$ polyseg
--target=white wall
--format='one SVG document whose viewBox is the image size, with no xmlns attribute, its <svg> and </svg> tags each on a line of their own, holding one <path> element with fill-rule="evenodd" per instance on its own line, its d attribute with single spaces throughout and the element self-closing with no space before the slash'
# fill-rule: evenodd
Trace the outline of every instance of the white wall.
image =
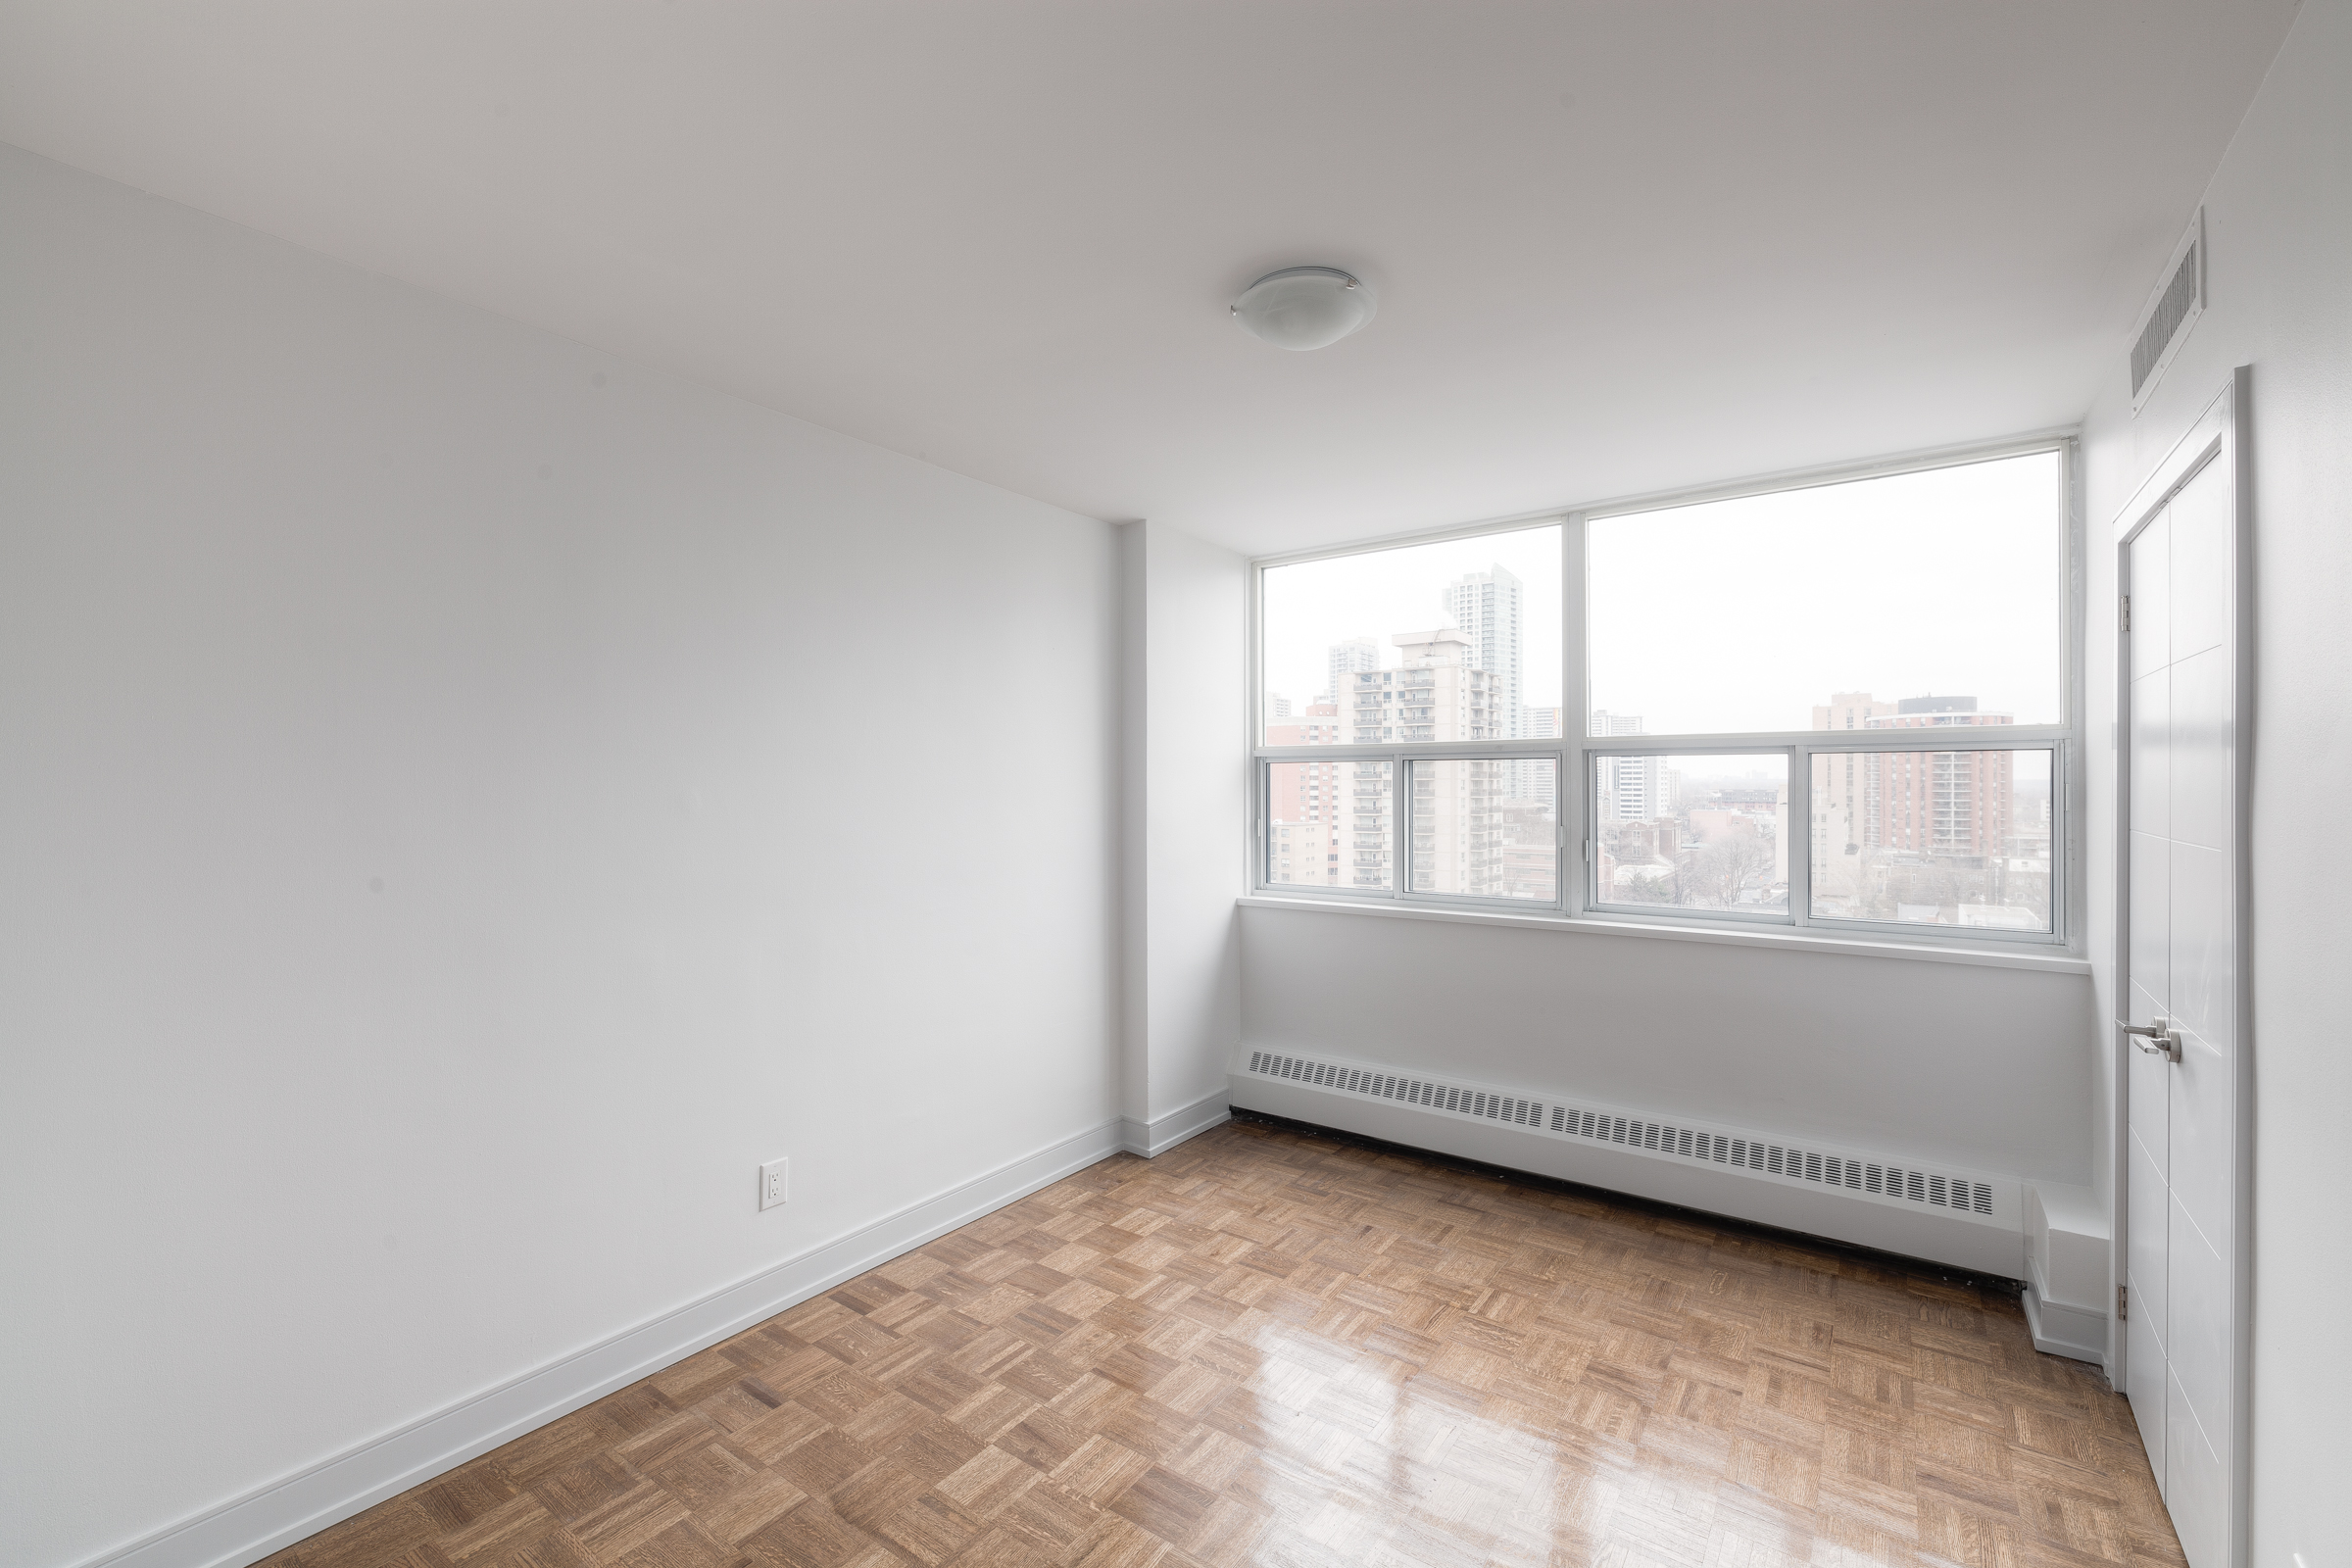
<svg viewBox="0 0 2352 1568">
<path fill-rule="evenodd" d="M 1244 911 L 1243 1035 L 1249 1049 L 1295 1049 L 1607 1102 L 1663 1116 L 1684 1115 L 2031 1178 L 2082 1184 L 2088 1179 L 2090 992 L 2085 976 L 1890 957 L 1802 952 L 1577 930 L 1545 930 L 1252 906 Z"/>
<path fill-rule="evenodd" d="M 1240 939 L 1235 902 L 1247 879 L 1242 824 L 1248 778 L 1243 721 L 1246 560 L 1235 553 L 1158 524 L 1139 521 L 1124 528 L 1122 563 L 1129 616 L 1127 764 L 1129 818 L 1127 1077 L 1123 1106 L 1134 1148 L 1149 1148 L 1193 1129 L 1203 1116 L 1222 1116 L 1227 1068 L 1240 1032 Z"/>
<path fill-rule="evenodd" d="M 1114 530 L 391 283 L 14 150 L 0 150 L 0 1561 L 76 1563 L 1116 1117 L 1117 590 Z M 755 1211 L 755 1164 L 792 1156 L 790 1207 Z"/>
<path fill-rule="evenodd" d="M 2114 716 L 2115 567 L 2111 526 L 2122 507 L 2241 363 L 2250 365 L 2255 545 L 2255 695 L 2253 779 L 2254 1327 L 2251 1559 L 2258 1568 L 2287 1568 L 2298 1551 L 2309 1568 L 2336 1568 L 2352 1559 L 2352 1528 L 2341 1500 L 2352 1453 L 2342 1401 L 2352 1383 L 2352 1344 L 2341 1328 L 2342 1304 L 2352 1298 L 2352 1228 L 2344 1221 L 2337 1169 L 2352 1094 L 2352 1054 L 2344 1049 L 2352 850 L 2327 807 L 2352 771 L 2352 666 L 2344 637 L 2352 618 L 2352 3 L 2308 0 L 2206 194 L 2210 305 L 2138 417 L 2130 409 L 2120 337 L 2155 278 L 2137 278 L 2117 301 L 2118 364 L 2086 422 L 2093 734 L 2104 737 Z M 2112 906 L 2112 757 L 2093 783 L 2093 888 Z M 2102 953 L 2100 1016 L 2112 1016 L 2110 954 Z"/>
</svg>

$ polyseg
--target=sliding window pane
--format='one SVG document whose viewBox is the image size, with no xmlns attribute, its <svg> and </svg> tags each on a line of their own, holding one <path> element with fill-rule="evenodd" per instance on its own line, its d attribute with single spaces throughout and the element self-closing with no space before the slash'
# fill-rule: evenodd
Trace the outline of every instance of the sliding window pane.
<svg viewBox="0 0 2352 1568">
<path fill-rule="evenodd" d="M 2051 930 L 2052 752 L 2046 749 L 1985 751 L 1815 754 L 1812 763 L 1812 911 L 1814 918 L 1887 922 L 2047 934 Z"/>
<path fill-rule="evenodd" d="M 1262 573 L 1263 741 L 1269 746 L 1548 738 L 1561 734 L 1561 528 L 1551 524 L 1269 567 Z"/>
<path fill-rule="evenodd" d="M 1787 817 L 1788 757 L 1778 753 L 1758 755 L 1594 756 L 1592 760 L 1596 848 L 1593 866 L 1593 902 L 1611 906 L 1729 911 L 1786 916 L 1788 906 Z"/>
<path fill-rule="evenodd" d="M 1328 888 L 1349 885 L 1349 872 L 1343 867 L 1349 838 L 1346 824 L 1343 774 L 1351 778 L 1354 764 L 1333 761 L 1270 762 L 1266 882 L 1270 885 Z"/>
<path fill-rule="evenodd" d="M 1394 761 L 1376 759 L 1269 763 L 1268 886 L 1313 886 L 1364 892 L 1395 891 Z"/>
<path fill-rule="evenodd" d="M 1412 861 L 1409 887 L 1415 892 L 1550 904 L 1557 899 L 1556 763 L 1548 760 L 1494 758 L 1412 761 Z"/>
<path fill-rule="evenodd" d="M 1956 704 L 1994 722 L 2054 723 L 2064 721 L 2063 463 L 2056 451 L 1592 520 L 1586 525 L 1592 735 L 1735 733 L 1870 727 L 1871 718 Z"/>
<path fill-rule="evenodd" d="M 1395 887 L 1394 845 L 1394 763 L 1387 760 L 1355 760 L 1342 763 L 1340 771 L 1347 791 L 1344 812 L 1343 885 L 1362 891 L 1391 890 Z"/>
</svg>

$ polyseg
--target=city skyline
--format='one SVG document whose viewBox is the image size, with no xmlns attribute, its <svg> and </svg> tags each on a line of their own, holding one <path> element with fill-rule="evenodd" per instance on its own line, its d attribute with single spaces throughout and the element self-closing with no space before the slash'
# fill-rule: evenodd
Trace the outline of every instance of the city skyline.
<svg viewBox="0 0 2352 1568">
<path fill-rule="evenodd" d="M 1465 632 L 1488 669 L 1512 681 L 1514 709 L 1561 707 L 1560 528 L 1547 525 L 1268 567 L 1262 579 L 1261 682 L 1270 718 L 1275 695 L 1287 700 L 1296 711 L 1322 696 L 1339 696 L 1334 677 L 1365 668 L 1400 667 L 1403 654 L 1390 641 L 1395 635 L 1449 628 Z M 1477 583 L 1475 596 L 1462 592 L 1465 582 L 1499 572 L 1509 581 L 1495 584 L 1512 603 L 1488 610 L 1487 584 Z M 1515 734 L 1526 720 L 1515 713 L 1504 726 Z"/>
<path fill-rule="evenodd" d="M 2049 929 L 2051 802 L 2047 746 L 1822 754 L 1812 758 L 1811 819 L 1800 839 L 1790 836 L 1788 754 L 1593 755 L 1595 850 L 1591 890 L 1598 904 L 1768 911 L 1788 908 L 1790 853 L 1808 854 L 1813 916 L 2033 931 Z M 1553 762 L 1522 759 L 1425 759 L 1412 767 L 1410 885 L 1422 893 L 1555 902 L 1557 796 Z M 1392 635 L 1401 665 L 1348 668 L 1347 701 L 1311 703 L 1267 730 L 1269 744 L 1301 746 L 1499 739 L 1499 679 L 1477 665 L 1474 637 L 1454 627 Z M 1274 761 L 1267 845 L 1269 882 L 1388 892 L 1396 883 L 1396 774 L 1390 760 Z M 1829 734 L 2006 726 L 2013 718 L 1963 695 L 1881 699 L 1871 692 L 1843 691 L 1811 708 L 1812 729 Z M 1643 715 L 1593 711 L 1588 725 L 1599 737 L 1642 735 Z"/>
</svg>

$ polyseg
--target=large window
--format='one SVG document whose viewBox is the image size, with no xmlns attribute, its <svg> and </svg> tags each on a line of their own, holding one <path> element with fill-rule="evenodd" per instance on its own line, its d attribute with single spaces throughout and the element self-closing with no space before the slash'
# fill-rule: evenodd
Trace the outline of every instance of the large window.
<svg viewBox="0 0 2352 1568">
<path fill-rule="evenodd" d="M 1558 780 L 1562 679 L 1562 524 L 1551 523 L 1260 567 L 1260 883 L 1270 889 L 1560 908 L 1563 857 Z"/>
<path fill-rule="evenodd" d="M 1799 926 L 1953 940 L 2054 943 L 2064 938 L 2065 784 L 2076 762 L 2067 448 L 2051 443 L 1927 466 L 1626 508 L 1259 565 L 1257 608 L 1257 883 L 1271 894 L 1458 904 L 1596 918 Z"/>
</svg>

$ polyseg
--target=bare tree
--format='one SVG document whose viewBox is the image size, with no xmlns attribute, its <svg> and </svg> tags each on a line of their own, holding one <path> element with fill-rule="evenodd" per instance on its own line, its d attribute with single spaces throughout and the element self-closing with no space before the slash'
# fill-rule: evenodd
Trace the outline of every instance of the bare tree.
<svg viewBox="0 0 2352 1568">
<path fill-rule="evenodd" d="M 1742 889 L 1760 886 L 1770 877 L 1775 860 L 1774 844 L 1769 835 L 1742 832 L 1725 835 L 1692 847 L 1681 857 L 1678 866 L 1678 905 L 1699 907 L 1728 907 L 1739 904 Z"/>
</svg>

